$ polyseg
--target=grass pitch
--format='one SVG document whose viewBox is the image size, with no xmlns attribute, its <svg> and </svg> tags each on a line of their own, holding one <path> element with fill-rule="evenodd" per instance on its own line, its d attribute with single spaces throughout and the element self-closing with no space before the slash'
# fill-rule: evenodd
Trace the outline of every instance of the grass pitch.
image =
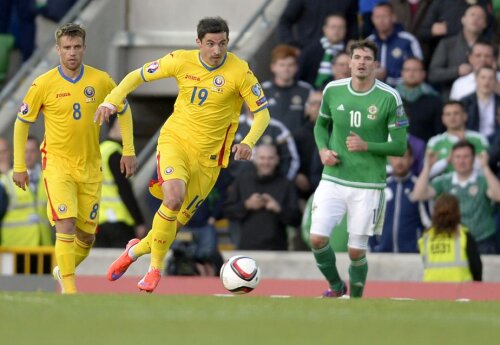
<svg viewBox="0 0 500 345">
<path fill-rule="evenodd" d="M 0 339 L 2 345 L 85 345 L 125 345 L 202 344 L 233 345 L 260 344 L 264 345 L 327 344 L 331 345 L 364 344 L 370 345 L 391 344 L 487 345 L 500 343 L 500 302 L 401 301 L 381 299 L 343 300 L 307 298 L 277 298 L 245 296 L 226 297 L 208 296 L 183 296 L 138 294 L 134 295 L 86 295 L 64 296 L 53 293 L 42 293 L 0 292 Z"/>
</svg>

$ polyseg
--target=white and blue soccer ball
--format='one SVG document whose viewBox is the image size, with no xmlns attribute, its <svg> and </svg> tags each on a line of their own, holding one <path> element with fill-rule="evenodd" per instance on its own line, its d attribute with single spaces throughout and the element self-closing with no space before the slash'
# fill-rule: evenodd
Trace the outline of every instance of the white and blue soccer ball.
<svg viewBox="0 0 500 345">
<path fill-rule="evenodd" d="M 245 294 L 250 292 L 257 287 L 260 281 L 260 275 L 261 273 L 257 263 L 254 259 L 246 256 L 233 256 L 221 266 L 220 276 L 221 282 L 225 289 L 235 294 Z"/>
</svg>

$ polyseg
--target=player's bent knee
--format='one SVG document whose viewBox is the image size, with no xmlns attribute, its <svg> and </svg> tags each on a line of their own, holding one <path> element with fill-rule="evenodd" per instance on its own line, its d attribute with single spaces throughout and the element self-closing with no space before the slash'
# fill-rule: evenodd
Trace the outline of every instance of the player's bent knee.
<svg viewBox="0 0 500 345">
<path fill-rule="evenodd" d="M 310 234 L 310 239 L 311 247 L 314 249 L 320 249 L 324 247 L 328 244 L 329 244 L 329 238 L 324 236 L 314 234 Z"/>
<path fill-rule="evenodd" d="M 184 198 L 179 196 L 165 196 L 163 202 L 164 205 L 169 209 L 175 211 L 179 211 L 181 208 L 184 201 Z"/>
</svg>

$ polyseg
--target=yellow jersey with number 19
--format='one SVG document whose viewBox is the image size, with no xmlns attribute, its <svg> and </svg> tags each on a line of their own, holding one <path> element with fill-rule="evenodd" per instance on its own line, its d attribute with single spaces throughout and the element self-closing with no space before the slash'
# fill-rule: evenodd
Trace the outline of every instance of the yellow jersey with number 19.
<svg viewBox="0 0 500 345">
<path fill-rule="evenodd" d="M 18 121 L 33 123 L 37 120 L 39 113 L 43 113 L 45 125 L 45 133 L 41 146 L 43 166 L 50 161 L 67 173 L 67 169 L 76 181 L 83 182 L 98 182 L 102 180 L 101 167 L 101 158 L 99 146 L 99 138 L 100 126 L 93 121 L 95 112 L 99 104 L 103 102 L 104 98 L 116 85 L 107 73 L 83 64 L 78 78 L 72 79 L 63 74 L 61 65 L 36 78 L 25 97 L 20 107 L 17 117 Z M 127 104 L 120 108 L 122 114 L 126 110 Z"/>
<path fill-rule="evenodd" d="M 227 53 L 224 59 L 219 66 L 213 67 L 209 66 L 202 61 L 199 50 L 179 50 L 170 53 L 159 60 L 144 64 L 140 72 L 142 79 L 147 82 L 163 78 L 174 77 L 177 81 L 179 92 L 174 107 L 174 111 L 162 128 L 158 144 L 162 145 L 162 137 L 170 136 L 177 137 L 180 144 L 185 145 L 198 154 L 198 161 L 205 166 L 227 166 L 231 147 L 238 124 L 239 117 L 244 100 L 254 114 L 267 107 L 267 101 L 260 85 L 246 62 L 231 53 Z"/>
</svg>

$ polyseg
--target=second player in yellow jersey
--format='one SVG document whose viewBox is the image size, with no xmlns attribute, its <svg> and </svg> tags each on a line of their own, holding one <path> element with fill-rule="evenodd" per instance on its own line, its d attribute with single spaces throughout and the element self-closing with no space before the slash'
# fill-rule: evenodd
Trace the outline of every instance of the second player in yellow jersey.
<svg viewBox="0 0 500 345">
<path fill-rule="evenodd" d="M 83 64 L 83 57 L 85 50 L 85 30 L 79 25 L 70 23 L 60 26 L 56 32 L 56 48 L 61 64 L 35 79 L 20 107 L 14 129 L 14 165 L 13 182 L 24 190 L 29 183 L 29 179 L 24 158 L 25 147 L 30 125 L 43 113 L 45 128 L 44 140 L 41 145 L 43 178 L 48 200 L 47 207 L 48 218 L 55 227 L 56 231 L 55 254 L 57 262 L 55 277 L 61 281 L 63 293 L 75 293 L 75 267 L 87 257 L 94 240 L 98 219 L 102 177 L 99 144 L 99 125 L 93 122 L 93 115 L 98 105 L 115 85 L 107 73 Z M 124 150 L 122 159 L 123 169 L 127 176 L 131 175 L 135 169 L 135 154 L 133 144 L 131 112 L 122 98 L 117 107 L 120 115 L 119 120 L 124 140 Z"/>
</svg>

